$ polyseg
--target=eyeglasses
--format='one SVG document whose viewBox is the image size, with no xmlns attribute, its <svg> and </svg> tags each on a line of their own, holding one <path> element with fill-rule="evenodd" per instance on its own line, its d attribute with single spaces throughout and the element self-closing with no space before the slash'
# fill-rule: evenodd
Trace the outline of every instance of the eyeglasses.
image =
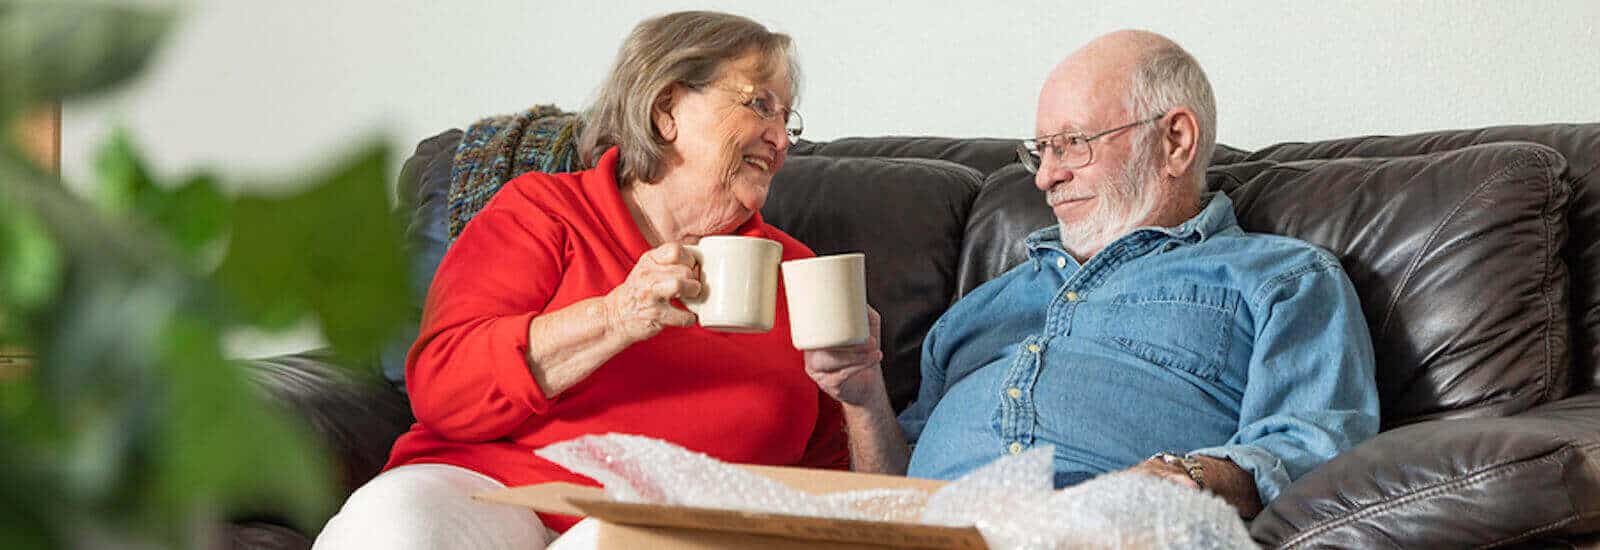
<svg viewBox="0 0 1600 550">
<path fill-rule="evenodd" d="M 791 140 L 799 137 L 804 129 L 803 118 L 797 111 L 783 107 L 777 95 L 770 90 L 758 90 L 753 86 L 747 85 L 742 88 L 737 88 L 711 85 L 689 86 L 696 90 L 707 87 L 719 89 L 741 95 L 740 104 L 749 109 L 763 120 L 784 120 L 785 132 Z"/>
<path fill-rule="evenodd" d="M 1089 165 L 1093 160 L 1093 152 L 1090 142 L 1112 133 L 1132 127 L 1157 121 L 1163 117 L 1164 113 L 1151 118 L 1137 121 L 1086 136 L 1065 132 L 1024 140 L 1017 148 L 1017 153 L 1022 164 L 1029 173 L 1037 173 L 1042 164 L 1041 150 L 1048 150 L 1054 162 L 1063 163 L 1069 168 L 1074 169 Z"/>
</svg>

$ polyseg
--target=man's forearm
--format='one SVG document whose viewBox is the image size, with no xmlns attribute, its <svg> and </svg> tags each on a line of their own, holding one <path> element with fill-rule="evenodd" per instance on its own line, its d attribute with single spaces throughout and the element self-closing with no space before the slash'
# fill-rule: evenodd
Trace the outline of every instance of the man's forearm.
<svg viewBox="0 0 1600 550">
<path fill-rule="evenodd" d="M 899 475 L 906 474 L 910 451 L 886 394 L 879 392 L 876 396 L 861 405 L 842 404 L 851 454 L 852 466 L 855 471 Z"/>
<path fill-rule="evenodd" d="M 1238 510 L 1241 517 L 1248 519 L 1252 518 L 1260 512 L 1262 507 L 1254 478 L 1251 474 L 1230 460 L 1198 455 L 1192 455 L 1203 464 L 1204 476 L 1208 490 L 1216 494 Z"/>
</svg>

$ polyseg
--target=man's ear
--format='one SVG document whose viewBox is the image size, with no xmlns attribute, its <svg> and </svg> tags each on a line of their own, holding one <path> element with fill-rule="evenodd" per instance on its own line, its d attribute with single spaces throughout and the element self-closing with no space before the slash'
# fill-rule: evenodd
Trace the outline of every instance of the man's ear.
<svg viewBox="0 0 1600 550">
<path fill-rule="evenodd" d="M 1199 133 L 1198 122 L 1193 112 L 1188 107 L 1178 107 L 1168 112 L 1158 123 L 1166 130 L 1161 134 L 1163 170 L 1167 176 L 1182 181 L 1193 171 L 1199 144 Z"/>
<path fill-rule="evenodd" d="M 679 86 L 675 84 L 663 90 L 652 103 L 651 118 L 659 139 L 666 143 L 674 142 L 677 134 L 676 120 L 671 112 L 680 94 Z"/>
</svg>

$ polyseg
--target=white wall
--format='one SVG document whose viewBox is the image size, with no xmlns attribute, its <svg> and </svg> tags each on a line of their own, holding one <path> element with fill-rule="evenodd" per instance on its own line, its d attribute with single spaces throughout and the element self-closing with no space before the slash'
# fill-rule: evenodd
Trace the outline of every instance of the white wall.
<svg viewBox="0 0 1600 550">
<path fill-rule="evenodd" d="M 1250 148 L 1280 141 L 1511 123 L 1600 120 L 1600 2 L 1227 2 L 1148 1 L 878 2 L 671 2 L 486 0 L 442 2 L 427 0 L 217 0 L 196 4 L 144 79 L 124 93 L 100 101 L 69 104 L 64 113 L 64 165 L 69 179 L 84 179 L 92 150 L 113 124 L 130 125 L 159 165 L 170 170 L 204 164 L 253 173 L 286 173 L 371 130 L 386 130 L 402 159 L 418 139 L 480 117 L 550 101 L 572 110 L 585 105 L 625 33 L 643 17 L 676 9 L 711 8 L 745 14 L 796 37 L 805 75 L 801 106 L 812 138 L 913 133 L 956 136 L 1021 136 L 1031 129 L 1034 96 L 1044 74 L 1058 59 L 1096 34 L 1135 26 L 1165 33 L 1189 49 L 1206 67 L 1217 90 L 1221 141 Z"/>
<path fill-rule="evenodd" d="M 254 176 L 292 175 L 361 136 L 383 130 L 394 146 L 396 167 L 419 139 L 481 117 L 551 102 L 572 110 L 585 105 L 628 29 L 646 16 L 681 9 L 716 9 L 744 14 L 796 38 L 804 74 L 801 105 L 810 139 L 873 135 L 1022 136 L 1031 131 L 1034 97 L 1046 71 L 1060 58 L 1095 35 L 1132 26 L 1164 33 L 1189 49 L 1207 68 L 1218 96 L 1220 141 L 1252 148 L 1280 141 L 1515 123 L 1600 120 L 1600 2 L 1405 2 L 1149 1 L 871 2 L 834 0 L 805 2 L 681 2 L 481 0 L 215 0 L 196 4 L 151 68 L 137 84 L 117 95 L 64 107 L 64 174 L 81 188 L 90 175 L 93 149 L 115 124 L 129 127 L 162 172 L 170 174 L 202 165 Z"/>
</svg>

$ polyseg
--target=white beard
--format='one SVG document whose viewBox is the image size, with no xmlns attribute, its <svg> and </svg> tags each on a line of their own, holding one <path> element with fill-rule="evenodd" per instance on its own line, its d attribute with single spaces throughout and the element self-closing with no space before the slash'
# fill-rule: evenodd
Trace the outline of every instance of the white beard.
<svg viewBox="0 0 1600 550">
<path fill-rule="evenodd" d="M 1064 248 L 1075 256 L 1088 257 L 1083 252 L 1097 252 L 1117 239 L 1140 226 L 1159 206 L 1156 193 L 1145 192 L 1144 186 L 1153 179 L 1154 168 L 1144 155 L 1135 154 L 1113 185 L 1099 195 L 1095 209 L 1088 215 L 1080 219 L 1060 222 L 1061 241 Z M 1061 187 L 1051 192 L 1066 192 Z M 1142 170 L 1136 167 L 1150 167 Z"/>
</svg>

